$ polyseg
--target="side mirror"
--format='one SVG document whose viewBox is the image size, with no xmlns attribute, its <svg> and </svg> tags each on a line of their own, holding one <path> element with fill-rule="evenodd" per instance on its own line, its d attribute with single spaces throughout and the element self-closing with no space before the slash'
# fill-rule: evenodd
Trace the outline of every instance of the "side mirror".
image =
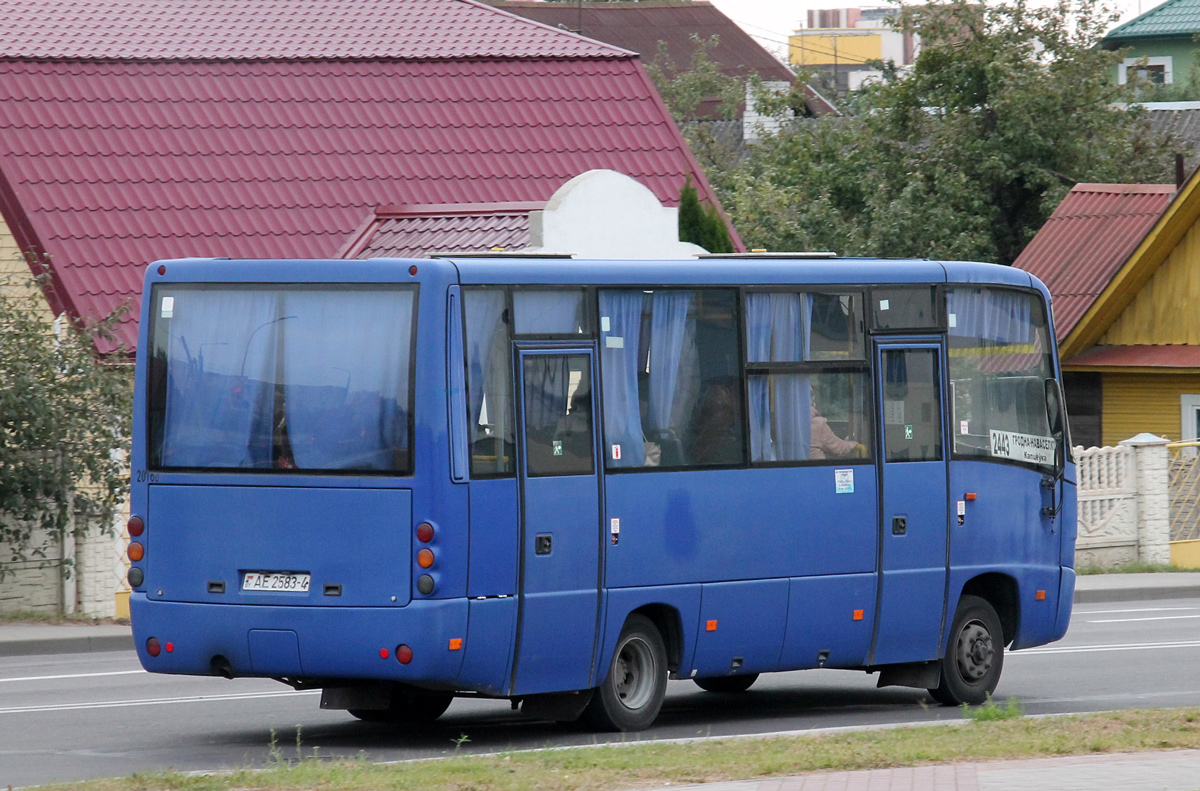
<svg viewBox="0 0 1200 791">
<path fill-rule="evenodd" d="M 1059 382 L 1055 379 L 1045 379 L 1044 386 L 1047 419 L 1051 435 L 1055 441 L 1056 448 L 1055 455 L 1054 472 L 1056 476 L 1061 476 L 1065 468 L 1065 461 L 1069 439 L 1065 406 L 1065 399 Z"/>
</svg>

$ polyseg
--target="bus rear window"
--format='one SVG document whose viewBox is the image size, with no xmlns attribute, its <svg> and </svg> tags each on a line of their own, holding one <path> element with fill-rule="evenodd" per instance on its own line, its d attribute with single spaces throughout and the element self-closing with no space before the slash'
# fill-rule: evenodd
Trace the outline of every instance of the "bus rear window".
<svg viewBox="0 0 1200 791">
<path fill-rule="evenodd" d="M 315 472 L 320 471 L 403 473 L 411 472 L 412 372 L 416 294 L 415 287 L 323 286 L 271 287 L 265 286 L 158 286 L 152 291 L 149 400 L 149 457 L 152 468 Z"/>
</svg>

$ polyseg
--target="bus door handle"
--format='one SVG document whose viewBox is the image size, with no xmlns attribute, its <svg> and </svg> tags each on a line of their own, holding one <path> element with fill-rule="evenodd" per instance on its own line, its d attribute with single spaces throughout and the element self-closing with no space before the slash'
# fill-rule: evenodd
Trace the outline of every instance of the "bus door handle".
<svg viewBox="0 0 1200 791">
<path fill-rule="evenodd" d="M 906 535 L 907 529 L 907 520 L 906 516 L 894 516 L 892 520 L 892 535 Z"/>
</svg>

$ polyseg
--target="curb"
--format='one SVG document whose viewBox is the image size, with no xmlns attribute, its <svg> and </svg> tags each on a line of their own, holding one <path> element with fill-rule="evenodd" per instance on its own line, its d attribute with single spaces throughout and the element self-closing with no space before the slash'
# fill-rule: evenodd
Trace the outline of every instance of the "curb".
<svg viewBox="0 0 1200 791">
<path fill-rule="evenodd" d="M 1075 604 L 1106 603 L 1112 603 L 1126 601 L 1151 601 L 1155 600 L 1200 597 L 1200 586 L 1194 585 L 1177 585 L 1158 587 L 1102 589 L 1084 590 L 1076 589 L 1074 599 Z"/>
<path fill-rule="evenodd" d="M 75 654 L 126 651 L 135 649 L 132 634 L 126 635 L 80 636 L 4 642 L 0 640 L 0 657 L 18 657 L 57 654 Z"/>
</svg>

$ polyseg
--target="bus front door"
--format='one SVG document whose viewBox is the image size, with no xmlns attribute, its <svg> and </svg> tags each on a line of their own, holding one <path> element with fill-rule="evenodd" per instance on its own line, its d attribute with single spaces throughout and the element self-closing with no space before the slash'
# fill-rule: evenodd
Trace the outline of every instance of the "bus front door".
<svg viewBox="0 0 1200 791">
<path fill-rule="evenodd" d="M 590 349 L 521 349 L 518 353 L 521 539 L 517 652 L 514 664 L 512 694 L 520 695 L 591 688 L 596 682 L 592 677 L 598 620 L 600 569 L 600 495 L 595 436 L 593 354 Z"/>
<path fill-rule="evenodd" d="M 878 401 L 881 413 L 881 471 L 880 580 L 876 628 L 870 664 L 874 665 L 931 660 L 938 657 L 945 610 L 948 532 L 948 475 L 944 437 L 940 344 L 935 343 L 879 344 L 876 351 Z"/>
</svg>

